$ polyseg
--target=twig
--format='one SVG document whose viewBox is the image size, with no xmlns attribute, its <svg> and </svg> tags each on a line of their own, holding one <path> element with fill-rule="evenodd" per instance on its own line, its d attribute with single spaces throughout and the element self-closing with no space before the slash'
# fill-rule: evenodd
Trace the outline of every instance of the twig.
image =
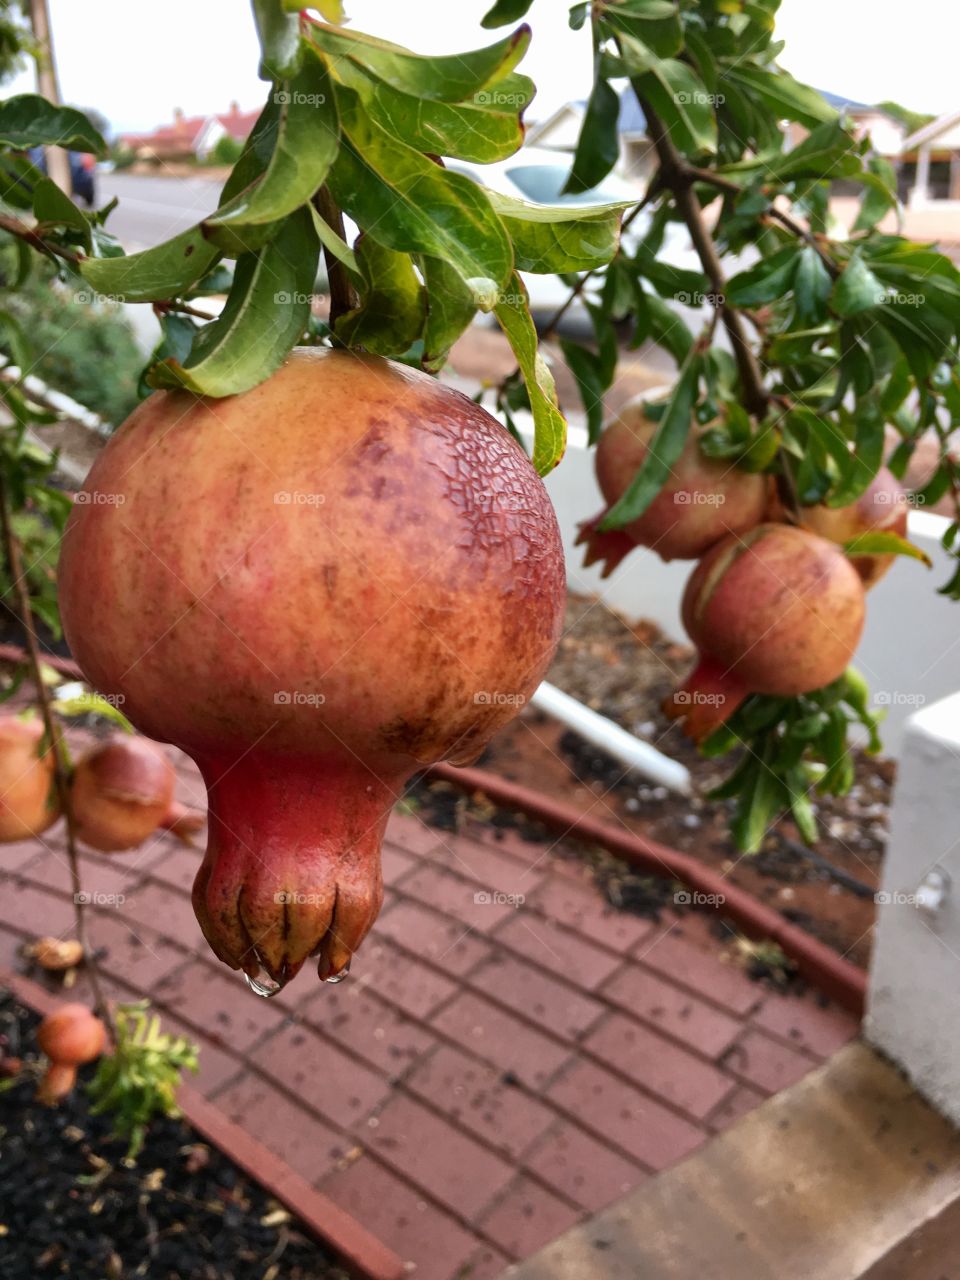
<svg viewBox="0 0 960 1280">
<path fill-rule="evenodd" d="M 338 318 L 359 306 L 359 298 L 348 273 L 343 264 L 328 247 L 324 246 L 323 251 L 330 291 L 329 326 L 332 332 Z M 326 185 L 318 190 L 313 199 L 313 204 L 319 214 L 341 240 L 346 239 L 342 214 Z"/>
<path fill-rule="evenodd" d="M 217 317 L 207 312 L 202 311 L 187 304 L 175 301 L 159 301 L 152 304 L 154 311 L 159 314 L 170 313 L 182 314 L 198 318 L 207 321 L 214 321 Z"/>
<path fill-rule="evenodd" d="M 15 600 L 15 611 L 25 636 L 30 666 L 47 738 L 53 753 L 55 786 L 66 826 L 66 842 L 74 901 L 78 940 L 81 944 L 94 998 L 95 1010 L 113 1036 L 113 1024 L 103 992 L 97 963 L 88 939 L 74 823 L 70 803 L 70 781 L 64 743 L 59 724 L 52 713 L 49 696 L 42 674 L 42 660 L 35 628 L 27 582 L 23 569 L 20 545 L 12 525 L 6 478 L 0 473 L 0 527 Z"/>
<path fill-rule="evenodd" d="M 694 174 L 678 152 L 665 126 L 643 95 L 639 84 L 634 80 L 633 86 L 648 124 L 649 132 L 659 159 L 662 185 L 672 192 L 677 207 L 687 227 L 704 271 L 714 293 L 723 299 L 721 306 L 722 318 L 733 348 L 746 408 L 755 416 L 761 417 L 766 409 L 768 398 L 758 361 L 747 337 L 739 311 L 726 301 L 726 280 L 716 248 L 705 223 L 699 203 L 693 190 Z"/>
<path fill-rule="evenodd" d="M 5 231 L 23 240 L 34 248 L 41 252 L 58 256 L 75 264 L 81 262 L 81 256 L 63 246 L 47 242 L 41 234 L 34 228 L 29 227 L 18 219 L 8 215 L 0 215 L 0 229 Z"/>
</svg>

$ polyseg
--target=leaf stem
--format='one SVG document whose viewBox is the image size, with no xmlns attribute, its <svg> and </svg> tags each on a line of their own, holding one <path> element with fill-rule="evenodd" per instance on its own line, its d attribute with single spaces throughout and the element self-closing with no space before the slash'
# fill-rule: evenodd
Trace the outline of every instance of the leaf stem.
<svg viewBox="0 0 960 1280">
<path fill-rule="evenodd" d="M 112 1019 L 103 993 L 98 966 L 86 930 L 85 905 L 80 873 L 76 837 L 70 803 L 70 779 L 64 740 L 58 722 L 53 714 L 48 691 L 43 679 L 42 662 L 26 577 L 23 569 L 20 543 L 13 528 L 6 477 L 0 472 L 0 526 L 7 564 L 10 572 L 15 605 L 14 611 L 24 633 L 31 671 L 47 739 L 54 758 L 54 779 L 60 806 L 66 824 L 66 843 L 74 902 L 78 940 L 81 945 L 94 999 L 95 1010 L 113 1036 Z"/>
<path fill-rule="evenodd" d="M 343 263 L 324 244 L 323 251 L 330 291 L 329 327 L 332 333 L 338 318 L 360 306 L 358 294 Z M 343 217 L 327 186 L 323 184 L 313 198 L 313 204 L 319 215 L 341 240 L 345 239 Z"/>
</svg>

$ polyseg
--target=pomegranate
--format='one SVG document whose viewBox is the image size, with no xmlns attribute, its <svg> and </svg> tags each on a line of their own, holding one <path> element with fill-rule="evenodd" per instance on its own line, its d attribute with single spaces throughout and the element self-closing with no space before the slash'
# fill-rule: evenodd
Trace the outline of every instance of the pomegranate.
<svg viewBox="0 0 960 1280">
<path fill-rule="evenodd" d="M 93 1060 L 103 1052 L 106 1044 L 106 1030 L 103 1022 L 82 1004 L 66 1004 L 44 1017 L 38 1029 L 37 1038 L 40 1049 L 51 1060 L 37 1091 L 37 1099 L 52 1105 L 68 1094 L 75 1083 L 77 1067 Z"/>
<path fill-rule="evenodd" d="M 93 467 L 86 486 L 113 499 L 74 507 L 65 537 L 60 568 L 61 610 L 71 649 L 94 687 L 123 696 L 124 713 L 149 736 L 177 744 L 196 759 L 209 791 L 208 845 L 194 888 L 194 909 L 213 952 L 264 991 L 285 983 L 314 954 L 321 978 L 340 977 L 378 912 L 382 897 L 379 851 L 387 816 L 412 772 L 431 761 L 469 762 L 537 686 L 560 638 L 565 589 L 559 533 L 545 489 L 524 454 L 497 422 L 472 401 L 426 375 L 377 357 L 314 348 L 297 350 L 269 381 L 241 395 L 214 401 L 175 391 L 152 394 L 115 434 Z"/>
<path fill-rule="evenodd" d="M 800 507 L 799 522 L 802 527 L 842 546 L 867 533 L 890 532 L 905 538 L 907 532 L 908 514 L 907 494 L 891 472 L 884 466 L 856 502 L 841 508 L 832 508 L 824 504 Z M 867 589 L 876 584 L 888 571 L 896 557 L 891 553 L 853 554 L 850 559 Z M 784 508 L 775 495 L 769 509 L 769 518 L 780 520 L 785 518 Z"/>
<path fill-rule="evenodd" d="M 698 558 L 725 535 L 749 530 L 764 518 L 767 489 L 763 475 L 747 473 L 730 462 L 706 457 L 699 448 L 699 431 L 692 430 L 666 484 L 643 514 L 620 530 L 601 531 L 598 527 L 609 509 L 625 494 L 646 455 L 658 425 L 646 415 L 642 398 L 629 401 L 601 435 L 594 458 L 597 480 L 608 506 L 604 513 L 582 524 L 578 543 L 586 544 L 585 567 L 603 560 L 605 578 L 634 546 L 647 546 L 665 560 Z"/>
<path fill-rule="evenodd" d="M 175 777 L 173 768 L 154 744 L 139 736 L 120 735 L 93 748 L 76 763 L 71 783 L 70 808 L 78 838 L 92 847 L 108 853 L 136 848 L 164 822 L 172 806 Z"/>
<path fill-rule="evenodd" d="M 43 749 L 44 725 L 38 715 L 25 719 L 10 715 L 0 717 L 0 843 L 11 842 L 42 833 L 56 821 L 59 815 L 59 807 L 54 779 L 54 755 L 50 748 Z"/>
<path fill-rule="evenodd" d="M 682 609 L 685 628 L 699 650 L 699 662 L 681 688 L 670 697 L 665 708 L 670 716 L 684 719 L 686 731 L 698 742 L 724 722 L 750 693 L 791 696 L 823 687 L 841 676 L 856 650 L 864 620 L 864 589 L 855 569 L 833 543 L 791 525 L 763 524 L 741 537 L 730 536 L 711 550 L 694 569 L 685 589 Z"/>
</svg>

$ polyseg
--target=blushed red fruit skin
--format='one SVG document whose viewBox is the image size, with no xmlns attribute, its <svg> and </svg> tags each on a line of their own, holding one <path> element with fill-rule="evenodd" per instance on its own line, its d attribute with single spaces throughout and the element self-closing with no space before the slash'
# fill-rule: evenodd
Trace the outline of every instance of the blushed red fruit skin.
<svg viewBox="0 0 960 1280">
<path fill-rule="evenodd" d="M 0 720 L 0 843 L 11 842 L 42 833 L 56 821 L 60 812 L 54 779 L 54 756 L 50 747 L 41 756 L 41 748 L 45 730 L 39 715 L 25 721 L 13 716 L 2 716 Z"/>
<path fill-rule="evenodd" d="M 71 783 L 70 806 L 77 836 L 85 843 L 103 852 L 118 852 L 136 848 L 162 824 L 173 804 L 175 777 L 173 768 L 156 746 L 140 737 L 125 735 L 93 747 L 78 760 Z"/>
<path fill-rule="evenodd" d="M 840 545 L 851 542 L 858 537 L 871 532 L 891 532 L 905 538 L 908 524 L 908 502 L 906 492 L 891 472 L 883 466 L 857 501 L 843 508 L 832 508 L 822 504 L 800 507 L 799 522 L 802 527 Z M 872 553 L 851 556 L 850 560 L 867 589 L 875 585 L 888 571 L 896 557 L 892 554 Z M 770 510 L 771 519 L 783 519 L 782 508 L 775 497 Z"/>
<path fill-rule="evenodd" d="M 260 963 L 280 982 L 292 976 L 308 954 L 320 954 L 321 974 L 341 970 L 373 921 L 380 903 L 379 843 L 390 806 L 417 765 L 441 759 L 469 762 L 540 681 L 559 639 L 565 591 L 559 532 L 544 487 L 521 450 L 492 418 L 467 398 L 404 366 L 348 352 L 297 350 L 273 379 L 243 395 L 212 402 L 172 391 L 153 394 L 114 436 L 92 470 L 86 488 L 122 497 L 75 507 L 61 556 L 61 609 L 71 649 L 95 687 L 124 697 L 124 712 L 149 736 L 177 744 L 197 759 L 210 793 L 209 843 L 193 898 L 204 934 L 221 959 L 252 974 Z"/>
<path fill-rule="evenodd" d="M 856 570 L 833 543 L 791 525 L 765 524 L 740 537 L 727 538 L 712 549 L 695 568 L 684 592 L 682 613 L 685 629 L 701 655 L 697 668 L 667 704 L 668 713 L 685 721 L 685 730 L 698 741 L 726 720 L 749 693 L 791 696 L 821 688 L 841 676 L 852 658 L 862 633 L 865 612 L 863 587 Z"/>
<path fill-rule="evenodd" d="M 586 565 L 604 559 L 606 577 L 634 545 L 643 545 L 657 552 L 663 560 L 698 558 L 725 535 L 748 530 L 763 520 L 768 495 L 764 476 L 748 473 L 729 462 L 706 457 L 699 447 L 697 430 L 693 430 L 664 487 L 641 517 L 617 531 L 597 532 L 595 527 L 603 517 L 584 523 L 579 541 L 587 545 Z M 630 401 L 603 431 L 594 456 L 597 479 L 608 507 L 613 506 L 627 490 L 647 454 L 658 425 L 646 416 L 642 401 Z"/>
<path fill-rule="evenodd" d="M 41 1051 L 57 1064 L 79 1065 L 91 1061 L 102 1053 L 106 1043 L 106 1030 L 103 1022 L 84 1005 L 77 1003 L 64 1004 L 43 1018 L 37 1032 L 37 1039 Z"/>
</svg>

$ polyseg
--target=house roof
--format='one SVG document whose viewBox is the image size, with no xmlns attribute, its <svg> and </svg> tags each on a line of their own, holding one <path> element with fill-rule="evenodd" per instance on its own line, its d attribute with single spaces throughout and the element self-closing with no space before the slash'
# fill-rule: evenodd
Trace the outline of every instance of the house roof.
<svg viewBox="0 0 960 1280">
<path fill-rule="evenodd" d="M 943 134 L 960 124 L 960 110 L 955 110 L 944 114 L 914 132 L 904 139 L 903 150 L 910 150 L 935 140 Z"/>
<path fill-rule="evenodd" d="M 821 90 L 816 91 L 823 97 L 827 103 L 837 111 L 850 110 L 871 110 L 875 109 L 870 105 L 844 96 Z"/>
<path fill-rule="evenodd" d="M 206 128 L 215 120 L 234 139 L 241 142 L 246 139 L 259 115 L 259 110 L 243 111 L 234 103 L 228 112 L 192 117 L 177 115 L 171 123 L 161 125 L 149 133 L 122 135 L 121 141 L 130 148 L 150 147 L 157 151 L 169 151 L 173 149 L 193 150 Z"/>
</svg>

